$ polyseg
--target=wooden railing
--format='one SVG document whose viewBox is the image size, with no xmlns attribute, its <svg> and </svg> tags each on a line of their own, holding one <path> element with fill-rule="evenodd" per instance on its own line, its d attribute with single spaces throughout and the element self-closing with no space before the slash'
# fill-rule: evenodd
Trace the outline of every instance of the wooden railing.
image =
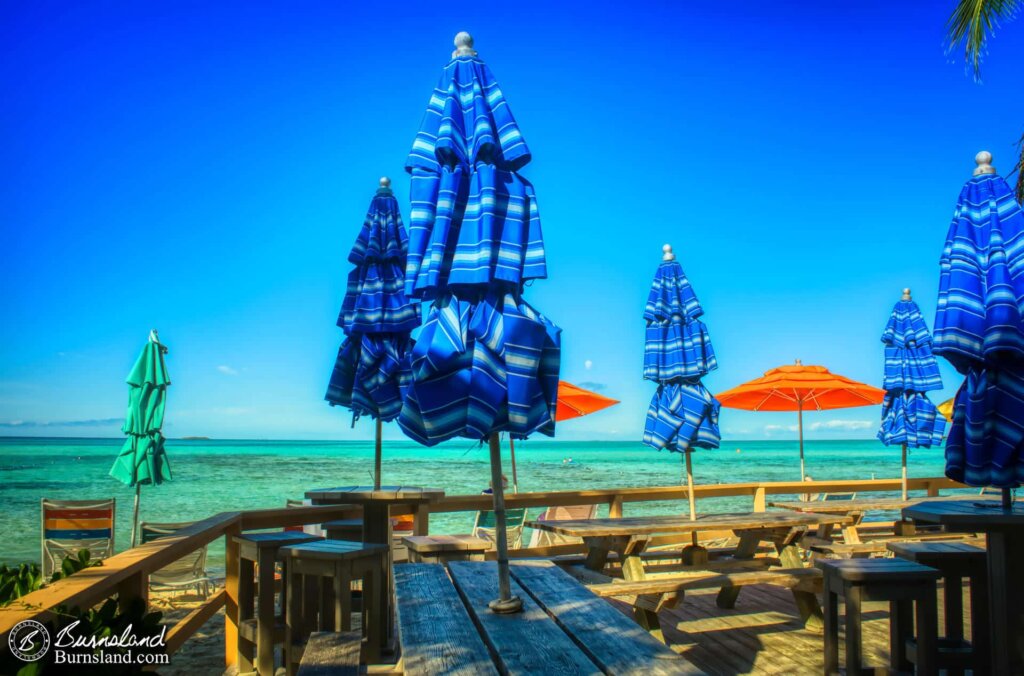
<svg viewBox="0 0 1024 676">
<path fill-rule="evenodd" d="M 167 650 L 173 653 L 220 609 L 225 608 L 225 665 L 234 664 L 237 639 L 238 551 L 231 537 L 247 531 L 292 527 L 360 516 L 360 509 L 349 506 L 298 507 L 221 513 L 198 522 L 174 534 L 128 550 L 105 560 L 102 566 L 86 569 L 21 598 L 0 610 L 0 650 L 7 650 L 7 635 L 16 624 L 26 619 L 47 619 L 58 606 L 87 608 L 116 595 L 122 607 L 135 599 L 148 597 L 149 575 L 184 556 L 222 537 L 225 541 L 225 587 L 174 625 L 167 633 Z M 625 503 L 688 500 L 686 488 L 678 486 L 535 492 L 506 495 L 506 506 L 533 508 L 590 504 L 607 505 L 612 518 L 622 517 Z M 809 493 L 855 492 L 859 493 L 899 491 L 900 480 L 879 479 L 875 480 L 752 483 L 700 485 L 694 487 L 695 499 L 751 496 L 753 511 L 765 511 L 769 495 L 789 495 Z M 492 505 L 490 495 L 452 495 L 430 506 L 430 513 L 472 512 L 490 509 Z M 928 496 L 937 496 L 940 489 L 967 488 L 943 477 L 909 479 L 909 490 L 925 491 Z M 554 547 L 515 550 L 515 556 L 541 556 L 583 549 L 576 545 L 561 545 Z M 412 508 L 399 506 L 392 509 L 394 515 L 412 514 Z M 417 527 L 426 530 L 429 526 L 424 522 Z"/>
</svg>

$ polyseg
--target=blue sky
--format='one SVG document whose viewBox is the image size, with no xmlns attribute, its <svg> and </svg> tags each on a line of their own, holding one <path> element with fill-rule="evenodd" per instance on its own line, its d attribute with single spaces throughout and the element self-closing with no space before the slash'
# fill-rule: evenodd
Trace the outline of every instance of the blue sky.
<svg viewBox="0 0 1024 676">
<path fill-rule="evenodd" d="M 381 174 L 390 175 L 407 214 L 406 153 L 457 30 L 468 30 L 499 80 L 535 157 L 523 172 L 537 187 L 551 278 L 532 285 L 525 297 L 563 328 L 563 377 L 623 400 L 614 410 L 559 426 L 559 439 L 639 439 L 653 384 L 642 380 L 643 304 L 664 243 L 672 243 L 704 306 L 721 367 L 704 381 L 717 392 L 796 358 L 878 385 L 882 371 L 881 331 L 902 286 L 911 286 L 931 325 L 938 279 L 937 261 L 955 199 L 979 149 L 992 150 L 997 168 L 1007 171 L 1024 124 L 1024 21 L 1009 23 L 992 41 L 979 85 L 966 73 L 961 56 L 944 53 L 944 24 L 953 2 L 802 3 L 535 3 L 408 3 L 48 3 L 5 3 L 0 9 L 0 251 L 0 434 L 117 436 L 126 401 L 124 379 L 150 328 L 161 330 L 173 380 L 166 429 L 170 436 L 358 439 L 373 434 L 369 420 L 350 430 L 347 412 L 329 408 L 322 397 L 342 333 L 335 325 L 348 267 L 345 259 Z M 807 415 L 810 438 L 871 437 L 879 408 Z M 793 415 L 722 411 L 726 438 L 792 438 Z M 933 398 L 951 396 L 960 379 L 943 363 L 946 390 Z"/>
</svg>

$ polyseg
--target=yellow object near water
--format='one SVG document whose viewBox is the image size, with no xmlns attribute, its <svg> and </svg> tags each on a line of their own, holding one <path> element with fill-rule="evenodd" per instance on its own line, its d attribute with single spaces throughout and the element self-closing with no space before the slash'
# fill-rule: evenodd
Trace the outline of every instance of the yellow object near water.
<svg viewBox="0 0 1024 676">
<path fill-rule="evenodd" d="M 938 411 L 943 415 L 947 422 L 952 422 L 954 405 L 955 398 L 950 398 L 937 406 Z"/>
</svg>

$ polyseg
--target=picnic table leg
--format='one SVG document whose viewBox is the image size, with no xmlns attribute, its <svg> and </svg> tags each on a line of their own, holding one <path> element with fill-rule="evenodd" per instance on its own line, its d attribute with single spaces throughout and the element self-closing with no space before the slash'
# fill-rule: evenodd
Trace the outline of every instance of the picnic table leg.
<svg viewBox="0 0 1024 676">
<path fill-rule="evenodd" d="M 634 603 L 634 616 L 639 624 L 660 642 L 666 643 L 657 613 L 662 605 L 662 594 L 644 594 L 638 595 Z M 641 581 L 646 579 L 641 554 L 647 543 L 647 540 L 629 542 L 619 553 L 622 558 L 622 570 L 624 579 L 628 581 Z"/>
<path fill-rule="evenodd" d="M 584 543 L 587 549 L 586 559 L 584 565 L 588 569 L 597 572 L 602 572 L 606 565 L 611 551 L 616 551 L 620 553 L 625 550 L 629 542 L 629 538 L 617 537 L 584 537 Z"/>
<path fill-rule="evenodd" d="M 858 528 L 864 517 L 864 512 L 853 512 L 848 515 L 854 520 L 851 524 L 844 525 L 842 529 L 845 544 L 862 544 Z"/>
<path fill-rule="evenodd" d="M 846 668 L 847 674 L 861 674 L 862 635 L 861 631 L 862 589 L 859 585 L 850 585 L 845 591 L 845 622 L 846 644 Z"/>
<path fill-rule="evenodd" d="M 385 568 L 381 579 L 372 581 L 372 593 L 378 596 L 377 606 L 381 610 L 373 619 L 381 623 L 375 634 L 380 637 L 382 645 L 388 645 L 393 632 L 393 618 L 391 575 L 392 540 L 389 505 L 380 503 L 366 503 L 363 508 L 363 542 L 368 543 L 383 544 L 389 547 L 385 556 Z M 364 589 L 364 603 L 368 593 Z"/>
<path fill-rule="evenodd" d="M 823 627 L 823 616 L 821 607 L 815 594 L 811 592 L 793 589 L 792 594 L 801 618 L 804 622 L 805 628 L 814 631 L 821 631 Z M 803 564 L 797 544 L 798 537 L 793 537 L 776 544 L 781 566 L 785 568 L 802 568 Z"/>
<path fill-rule="evenodd" d="M 740 539 L 734 554 L 735 559 L 753 559 L 763 535 L 763 530 L 755 531 L 739 531 Z M 720 589 L 715 602 L 719 608 L 728 609 L 734 608 L 737 599 L 741 588 L 737 586 L 725 586 Z"/>
</svg>

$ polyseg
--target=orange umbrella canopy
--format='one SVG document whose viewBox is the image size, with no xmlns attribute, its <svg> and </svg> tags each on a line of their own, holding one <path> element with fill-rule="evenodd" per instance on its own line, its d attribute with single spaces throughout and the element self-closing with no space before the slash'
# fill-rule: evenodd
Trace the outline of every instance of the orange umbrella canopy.
<svg viewBox="0 0 1024 676">
<path fill-rule="evenodd" d="M 937 406 L 938 411 L 943 415 L 947 422 L 952 423 L 955 400 L 955 397 L 947 400 Z"/>
<path fill-rule="evenodd" d="M 591 391 L 584 389 L 565 381 L 559 381 L 557 399 L 556 421 L 560 422 L 566 420 L 590 414 L 617 404 L 619 401 L 603 396 Z"/>
<path fill-rule="evenodd" d="M 882 404 L 886 394 L 884 390 L 832 373 L 826 367 L 813 365 L 805 366 L 798 363 L 791 366 L 783 366 L 769 370 L 763 376 L 716 395 L 719 402 L 726 407 L 757 411 L 784 411 L 837 409 Z"/>
</svg>

